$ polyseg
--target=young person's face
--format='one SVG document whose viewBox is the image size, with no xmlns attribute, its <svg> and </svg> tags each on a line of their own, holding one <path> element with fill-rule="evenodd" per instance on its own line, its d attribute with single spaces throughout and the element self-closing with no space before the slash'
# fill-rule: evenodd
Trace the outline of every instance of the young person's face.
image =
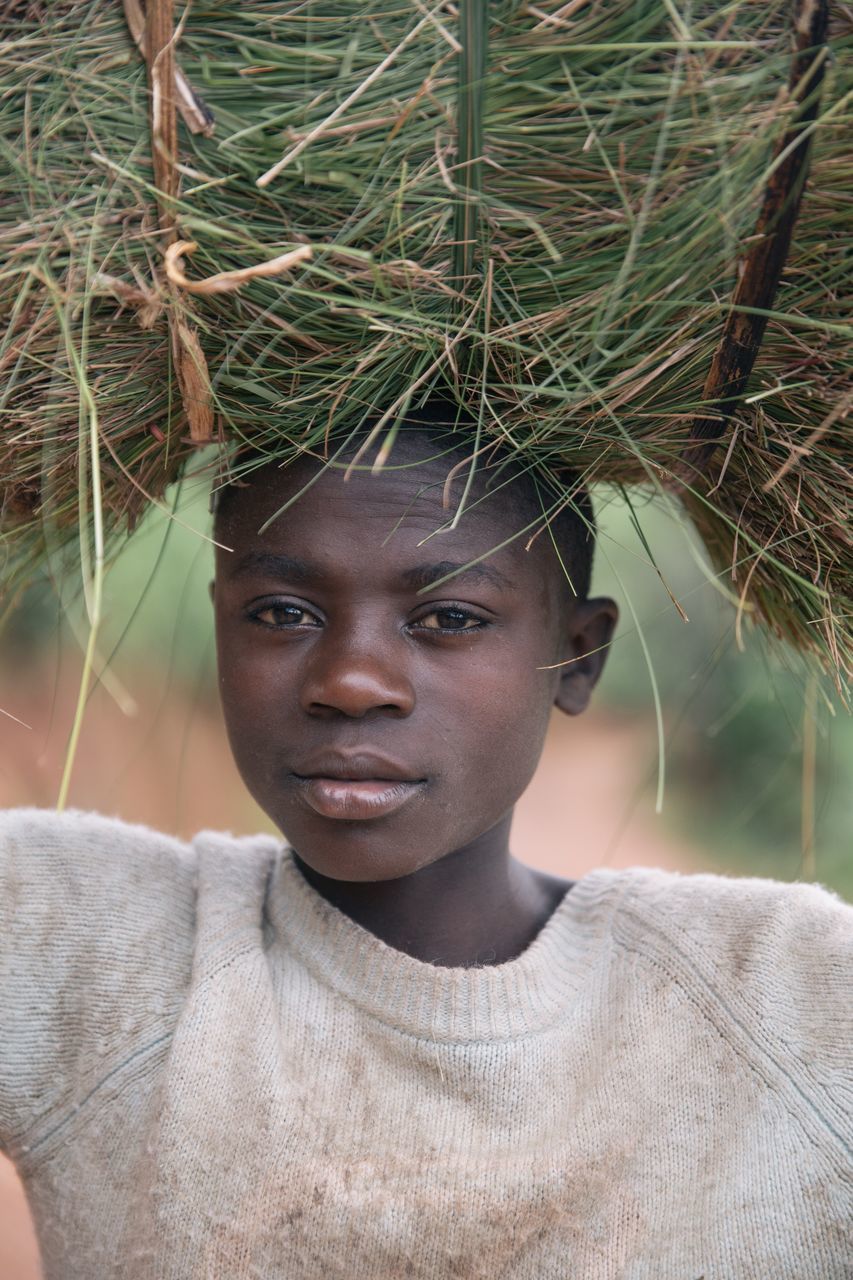
<svg viewBox="0 0 853 1280">
<path fill-rule="evenodd" d="M 572 713 L 583 709 L 600 670 L 617 612 L 611 601 L 574 602 L 546 534 L 525 551 L 526 535 L 493 552 L 526 522 L 505 490 L 466 511 L 457 528 L 429 536 L 448 520 L 441 492 L 451 462 L 439 459 L 378 474 L 355 472 L 346 483 L 340 470 L 328 470 L 261 535 L 258 528 L 319 470 L 310 460 L 282 470 L 267 466 L 230 500 L 218 534 L 232 551 L 218 551 L 214 594 L 221 694 L 232 751 L 248 789 L 310 867 L 324 876 L 353 882 L 402 877 L 500 830 L 537 767 L 552 704 Z M 395 464 L 437 452 L 421 443 L 394 450 Z M 442 583 L 436 580 L 490 552 L 478 565 Z M 600 652 L 558 669 L 542 669 L 596 649 Z"/>
</svg>

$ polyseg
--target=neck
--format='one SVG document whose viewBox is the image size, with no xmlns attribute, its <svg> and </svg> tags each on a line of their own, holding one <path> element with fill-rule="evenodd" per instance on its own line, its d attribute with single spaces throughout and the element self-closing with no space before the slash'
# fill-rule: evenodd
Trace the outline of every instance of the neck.
<svg viewBox="0 0 853 1280">
<path fill-rule="evenodd" d="M 295 855 L 296 862 L 308 882 L 330 903 L 388 945 L 416 959 L 437 965 L 467 967 L 502 963 L 518 956 L 536 937 L 571 885 L 528 868 L 512 857 L 509 850 L 510 814 L 503 822 L 468 845 L 407 876 L 398 879 L 376 882 L 345 882 L 320 875 Z"/>
</svg>

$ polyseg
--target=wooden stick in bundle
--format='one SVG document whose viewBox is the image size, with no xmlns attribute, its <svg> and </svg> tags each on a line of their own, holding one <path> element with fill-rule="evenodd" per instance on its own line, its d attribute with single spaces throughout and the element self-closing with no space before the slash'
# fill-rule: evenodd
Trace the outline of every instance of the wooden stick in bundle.
<svg viewBox="0 0 853 1280">
<path fill-rule="evenodd" d="M 683 459 L 685 477 L 690 485 L 709 475 L 710 467 L 753 368 L 789 250 L 808 171 L 813 131 L 810 126 L 818 114 L 825 65 L 828 18 L 827 0 L 798 0 L 794 23 L 795 49 L 788 85 L 789 97 L 793 105 L 792 121 L 776 149 L 755 230 L 720 341 L 704 385 L 703 402 L 709 407 L 706 415 L 695 419 Z"/>
<path fill-rule="evenodd" d="M 850 442 L 840 425 L 849 363 L 844 246 L 851 98 L 845 91 L 842 30 L 837 68 L 822 50 L 828 0 L 734 0 L 719 31 L 674 29 L 670 0 L 634 4 L 572 6 L 532 20 L 529 6 L 458 0 L 448 21 L 438 0 L 372 11 L 357 0 L 338 0 L 323 31 L 347 31 L 320 47 L 300 5 L 193 6 L 144 0 L 52 4 L 49 23 L 32 0 L 21 40 L 12 10 L 5 14 L 4 163 L 0 338 L 0 466 L 6 582 L 14 589 L 43 564 L 45 520 L 72 549 L 92 510 L 80 480 L 80 402 L 97 387 L 105 545 L 118 546 L 142 509 L 191 464 L 196 442 L 250 440 L 281 461 L 341 438 L 367 416 L 380 435 L 376 466 L 388 458 L 401 417 L 429 395 L 445 395 L 474 413 L 471 453 L 499 437 L 571 499 L 570 471 L 617 487 L 673 482 L 719 571 L 730 573 L 746 608 L 833 672 L 846 665 L 850 643 Z M 211 119 L 189 81 L 215 65 L 204 87 L 223 138 L 210 140 Z M 140 76 L 143 61 L 150 81 L 151 128 Z M 760 368 L 760 407 L 745 403 Z M 141 64 L 128 64 L 128 26 Z M 809 189 L 797 211 L 809 159 Z"/>
<path fill-rule="evenodd" d="M 177 147 L 177 118 L 174 82 L 175 69 L 173 15 L 174 9 L 173 0 L 149 0 L 146 13 L 145 53 L 149 76 L 151 141 L 155 184 L 159 192 L 158 205 L 161 228 L 167 233 L 167 244 L 176 236 L 174 203 L 178 190 Z"/>
<path fill-rule="evenodd" d="M 186 126 L 193 133 L 200 133 L 210 137 L 214 131 L 214 117 L 207 105 L 189 83 L 175 60 L 173 52 L 172 57 L 174 70 L 173 75 L 177 107 Z M 122 0 L 126 21 L 132 37 L 143 58 L 147 60 L 146 47 L 146 17 L 138 0 Z"/>
<path fill-rule="evenodd" d="M 150 96 L 150 126 L 155 186 L 158 190 L 159 225 L 165 234 L 166 249 L 177 240 L 175 205 L 179 187 L 177 118 L 178 100 L 174 49 L 178 34 L 174 27 L 174 0 L 148 0 L 145 15 L 145 32 L 142 46 L 148 69 Z M 170 279 L 166 286 L 170 296 L 169 319 L 172 354 L 192 442 L 201 444 L 213 440 L 213 399 L 207 363 L 195 328 L 182 316 L 182 307 L 176 286 Z"/>
<path fill-rule="evenodd" d="M 195 327 L 184 318 L 180 292 L 206 295 L 236 291 L 249 280 L 282 274 L 313 256 L 310 246 L 304 245 L 267 261 L 193 281 L 187 278 L 182 269 L 183 257 L 197 247 L 195 243 L 178 239 L 175 204 L 179 187 L 177 116 L 179 110 L 190 131 L 211 135 L 214 122 L 212 114 L 177 67 L 175 49 L 181 30 L 174 27 L 174 0 L 148 0 L 144 20 L 137 0 L 123 0 L 127 24 L 148 68 L 150 95 L 150 126 L 155 185 L 158 190 L 159 225 L 165 234 L 164 263 L 171 306 L 169 312 L 172 353 L 192 441 L 201 445 L 213 439 L 213 396 L 207 363 Z"/>
</svg>

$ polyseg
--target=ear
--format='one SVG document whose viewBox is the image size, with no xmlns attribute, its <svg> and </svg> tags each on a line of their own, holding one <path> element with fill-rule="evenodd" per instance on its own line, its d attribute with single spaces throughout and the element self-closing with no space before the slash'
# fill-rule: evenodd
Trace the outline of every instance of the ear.
<svg viewBox="0 0 853 1280">
<path fill-rule="evenodd" d="M 618 618 L 618 608 L 613 600 L 602 597 L 576 602 L 566 622 L 564 642 L 563 663 L 559 671 L 559 682 L 554 701 L 556 706 L 569 715 L 579 714 L 586 709 L 592 692 L 601 674 Z"/>
</svg>

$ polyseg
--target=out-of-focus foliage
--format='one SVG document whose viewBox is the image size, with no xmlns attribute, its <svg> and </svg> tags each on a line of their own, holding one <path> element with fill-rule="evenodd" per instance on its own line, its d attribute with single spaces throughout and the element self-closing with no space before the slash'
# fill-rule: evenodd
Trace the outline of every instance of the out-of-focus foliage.
<svg viewBox="0 0 853 1280">
<path fill-rule="evenodd" d="M 779 649 L 769 651 L 759 631 L 741 618 L 739 649 L 736 611 L 720 592 L 725 581 L 712 585 L 697 548 L 694 559 L 667 516 L 649 508 L 637 514 L 664 580 L 691 620 L 682 622 L 654 568 L 635 557 L 643 553 L 626 506 L 618 502 L 599 508 L 602 531 L 596 589 L 618 597 L 624 617 L 603 682 L 602 695 L 612 707 L 638 714 L 651 713 L 650 681 L 639 637 L 624 601 L 629 594 L 644 633 L 664 709 L 667 784 L 664 817 L 695 842 L 702 843 L 722 869 L 783 879 L 814 878 L 853 899 L 853 720 L 827 689 L 811 686 L 798 655 Z M 814 870 L 803 864 L 803 802 L 813 788 L 814 822 L 809 824 L 815 852 Z M 810 704 L 813 709 L 816 744 L 813 776 L 803 766 L 803 749 Z"/>
</svg>

